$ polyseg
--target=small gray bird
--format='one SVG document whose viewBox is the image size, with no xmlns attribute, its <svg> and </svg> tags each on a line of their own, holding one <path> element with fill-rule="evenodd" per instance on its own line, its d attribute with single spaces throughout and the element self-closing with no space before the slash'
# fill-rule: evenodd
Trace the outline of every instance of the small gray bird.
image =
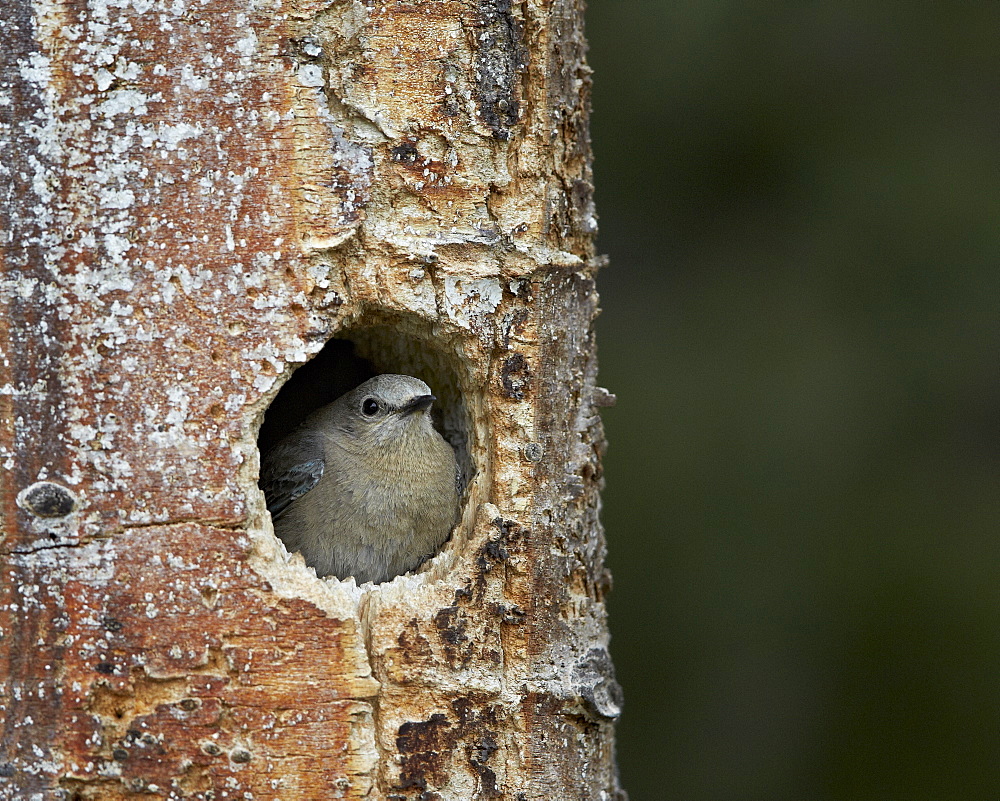
<svg viewBox="0 0 1000 801">
<path fill-rule="evenodd" d="M 426 383 L 412 376 L 378 375 L 310 415 L 304 422 L 263 456 L 260 482 L 276 531 L 290 552 L 299 551 L 320 576 L 355 577 L 358 582 L 383 582 L 415 568 L 445 542 L 458 515 L 458 472 L 454 450 L 433 427 L 429 411 L 435 399 Z"/>
</svg>

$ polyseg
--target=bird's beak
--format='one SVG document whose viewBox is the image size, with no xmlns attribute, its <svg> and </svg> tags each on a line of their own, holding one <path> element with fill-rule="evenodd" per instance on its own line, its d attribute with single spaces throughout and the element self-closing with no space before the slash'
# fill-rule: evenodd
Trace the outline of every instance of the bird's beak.
<svg viewBox="0 0 1000 801">
<path fill-rule="evenodd" d="M 437 398 L 433 395 L 428 394 L 416 396 L 411 399 L 399 409 L 400 415 L 408 415 L 418 411 L 422 411 L 428 409 Z"/>
</svg>

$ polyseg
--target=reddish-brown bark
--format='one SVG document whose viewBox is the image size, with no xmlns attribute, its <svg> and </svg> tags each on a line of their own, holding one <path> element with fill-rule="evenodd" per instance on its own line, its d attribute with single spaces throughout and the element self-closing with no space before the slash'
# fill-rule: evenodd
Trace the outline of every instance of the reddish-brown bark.
<svg viewBox="0 0 1000 801">
<path fill-rule="evenodd" d="M 0 177 L 3 186 L 0 316 L 0 798 L 256 798 L 533 799 L 614 797 L 613 723 L 621 703 L 606 649 L 604 545 L 597 514 L 602 437 L 592 326 L 596 308 L 582 7 L 572 0 L 247 2 L 140 0 L 67 4 L 10 0 L 0 36 Z M 376 370 L 421 375 L 441 399 L 443 429 L 460 453 L 466 480 L 463 521 L 443 551 L 415 574 L 374 588 L 317 578 L 275 539 L 258 489 L 256 429 L 289 374 L 333 337 L 350 340 Z"/>
</svg>

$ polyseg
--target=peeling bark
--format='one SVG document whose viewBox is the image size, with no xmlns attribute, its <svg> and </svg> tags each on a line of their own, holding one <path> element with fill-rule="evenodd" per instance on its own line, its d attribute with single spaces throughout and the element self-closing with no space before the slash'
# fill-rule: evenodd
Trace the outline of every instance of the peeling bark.
<svg viewBox="0 0 1000 801">
<path fill-rule="evenodd" d="M 244 0 L 7 0 L 0 30 L 0 513 L 0 799 L 168 798 L 603 799 L 622 797 L 614 768 L 613 727 L 622 702 L 606 646 L 604 538 L 598 519 L 603 439 L 592 324 L 597 310 L 582 4 L 576 0 Z M 445 548 L 416 573 L 376 586 L 321 579 L 275 538 L 258 487 L 257 431 L 279 389 L 332 338 L 349 341 L 374 370 L 422 376 L 441 399 L 439 425 L 458 451 L 465 481 L 463 518 Z"/>
</svg>

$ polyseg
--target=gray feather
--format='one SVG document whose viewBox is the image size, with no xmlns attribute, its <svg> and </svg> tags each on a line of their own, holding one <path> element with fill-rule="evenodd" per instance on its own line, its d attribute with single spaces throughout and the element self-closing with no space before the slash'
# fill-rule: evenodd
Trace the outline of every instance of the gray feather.
<svg viewBox="0 0 1000 801">
<path fill-rule="evenodd" d="M 325 468 L 325 461 L 321 441 L 311 432 L 297 432 L 298 436 L 294 434 L 271 449 L 264 458 L 261 484 L 272 519 L 277 520 L 290 506 L 293 502 L 314 488 L 323 476 Z"/>
</svg>

